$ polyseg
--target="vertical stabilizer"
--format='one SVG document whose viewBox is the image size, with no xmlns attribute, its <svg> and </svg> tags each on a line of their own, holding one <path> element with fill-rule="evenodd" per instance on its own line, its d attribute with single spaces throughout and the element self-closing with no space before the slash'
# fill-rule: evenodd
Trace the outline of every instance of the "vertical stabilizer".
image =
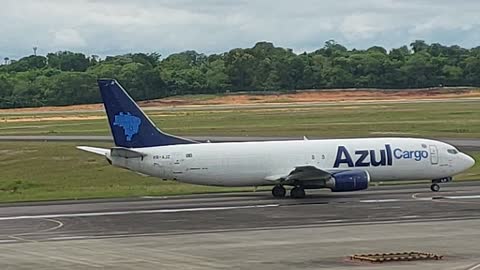
<svg viewBox="0 0 480 270">
<path fill-rule="evenodd" d="M 115 144 L 117 146 L 128 148 L 135 148 L 195 143 L 194 141 L 174 136 L 164 133 L 156 127 L 153 123 L 138 106 L 128 94 L 116 80 L 108 79 L 98 80 L 98 83 L 104 104 L 112 134 L 114 138 Z"/>
</svg>

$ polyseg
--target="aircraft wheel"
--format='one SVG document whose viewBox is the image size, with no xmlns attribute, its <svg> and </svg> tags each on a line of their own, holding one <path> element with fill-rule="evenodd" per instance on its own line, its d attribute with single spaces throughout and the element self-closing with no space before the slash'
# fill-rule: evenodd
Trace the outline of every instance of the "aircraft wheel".
<svg viewBox="0 0 480 270">
<path fill-rule="evenodd" d="M 295 187 L 290 191 L 290 197 L 298 199 L 305 198 L 306 195 L 305 190 L 303 187 L 299 186 Z"/>
<path fill-rule="evenodd" d="M 276 198 L 284 198 L 286 195 L 286 189 L 281 185 L 276 185 L 272 190 L 272 195 Z"/>
<path fill-rule="evenodd" d="M 434 183 L 435 184 L 432 184 L 430 188 L 431 188 L 431 191 L 436 192 L 438 192 L 440 190 L 440 186 L 438 184 Z"/>
</svg>

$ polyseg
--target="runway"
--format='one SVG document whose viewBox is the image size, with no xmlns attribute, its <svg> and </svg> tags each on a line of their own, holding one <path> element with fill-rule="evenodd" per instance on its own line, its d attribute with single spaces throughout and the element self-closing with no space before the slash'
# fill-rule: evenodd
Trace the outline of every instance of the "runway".
<svg viewBox="0 0 480 270">
<path fill-rule="evenodd" d="M 379 187 L 364 192 L 344 193 L 332 193 L 328 191 L 310 191 L 308 198 L 300 200 L 286 199 L 272 199 L 268 192 L 186 196 L 165 198 L 149 197 L 124 200 L 98 200 L 8 204 L 0 205 L 0 260 L 3 269 L 261 269 L 474 269 L 480 269 L 480 182 L 444 184 L 440 193 L 431 193 L 426 185 Z M 419 251 L 439 253 L 447 257 L 443 261 L 415 262 L 375 265 L 348 261 L 348 256 L 355 253 L 388 252 L 395 251 Z"/>
</svg>

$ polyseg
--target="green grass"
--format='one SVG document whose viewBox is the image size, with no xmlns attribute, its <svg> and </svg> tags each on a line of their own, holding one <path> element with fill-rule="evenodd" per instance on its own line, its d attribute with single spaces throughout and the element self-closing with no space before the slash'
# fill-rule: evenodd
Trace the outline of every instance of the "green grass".
<svg viewBox="0 0 480 270">
<path fill-rule="evenodd" d="M 162 181 L 158 179 L 142 176 L 129 171 L 110 166 L 104 158 L 77 150 L 74 143 L 45 143 L 35 142 L 27 143 L 9 142 L 0 144 L 0 202 L 50 200 L 68 199 L 125 197 L 151 195 L 169 195 L 216 192 L 242 190 L 246 189 L 230 189 L 190 185 L 171 181 Z"/>
<path fill-rule="evenodd" d="M 9 142 L 0 144 L 0 202 L 72 199 L 124 197 L 171 195 L 201 193 L 241 191 L 251 191 L 253 188 L 222 188 L 190 185 L 171 181 L 162 181 L 158 179 L 138 175 L 132 172 L 110 166 L 104 158 L 77 150 L 74 146 L 82 143 L 73 143 Z M 475 167 L 455 179 L 462 180 L 480 179 L 480 162 Z M 476 159 L 480 161 L 480 152 L 471 153 Z M 97 146 L 109 146 L 104 144 L 97 144 Z"/>
<path fill-rule="evenodd" d="M 154 122 L 165 131 L 178 135 L 227 136 L 279 136 L 346 137 L 369 136 L 396 136 L 475 138 L 480 138 L 480 105 L 475 101 L 453 102 L 364 104 L 352 105 L 300 105 L 285 107 L 259 107 L 251 108 L 207 110 L 197 109 L 179 109 L 171 110 L 167 109 L 148 111 Z M 12 115 L 0 114 L 0 135 L 108 135 L 110 132 L 105 119 L 73 121 L 38 121 L 6 123 L 5 119 L 32 117 L 34 115 Z M 93 113 L 79 113 L 75 116 L 104 116 L 103 111 Z M 61 115 L 57 113 L 49 116 Z"/>
</svg>

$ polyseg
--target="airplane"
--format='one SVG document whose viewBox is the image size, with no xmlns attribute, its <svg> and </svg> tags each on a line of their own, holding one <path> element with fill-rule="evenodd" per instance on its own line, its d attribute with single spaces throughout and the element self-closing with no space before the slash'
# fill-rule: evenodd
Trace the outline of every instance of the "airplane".
<svg viewBox="0 0 480 270">
<path fill-rule="evenodd" d="M 371 182 L 385 181 L 432 180 L 431 190 L 435 192 L 440 190 L 440 183 L 453 181 L 453 176 L 471 168 L 475 163 L 474 159 L 449 144 L 432 139 L 391 137 L 378 138 L 336 139 L 279 141 L 203 143 L 165 133 L 158 129 L 118 82 L 112 79 L 101 79 L 98 83 L 114 141 L 115 147 L 108 149 L 78 145 L 78 149 L 104 156 L 111 165 L 150 176 L 193 184 L 230 187 L 247 187 L 272 186 L 272 195 L 276 198 L 284 198 L 287 193 L 286 187 L 291 187 L 290 198 L 304 198 L 306 194 L 305 190 L 325 188 L 335 192 L 344 192 L 364 190 L 368 188 Z"/>
</svg>

